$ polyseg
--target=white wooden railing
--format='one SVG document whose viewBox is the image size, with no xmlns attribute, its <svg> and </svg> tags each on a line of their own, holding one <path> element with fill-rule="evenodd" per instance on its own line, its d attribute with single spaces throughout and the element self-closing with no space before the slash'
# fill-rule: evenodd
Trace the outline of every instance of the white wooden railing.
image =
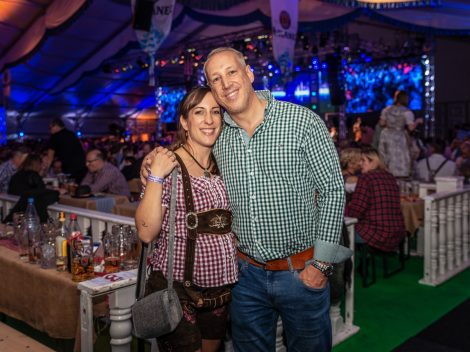
<svg viewBox="0 0 470 352">
<path fill-rule="evenodd" d="M 425 197 L 425 216 L 424 231 L 425 235 L 424 246 L 424 276 L 419 282 L 426 285 L 436 286 L 444 282 L 470 266 L 470 190 L 468 188 L 450 192 L 436 193 Z"/>
<path fill-rule="evenodd" d="M 134 226 L 134 218 L 64 205 L 55 203 L 47 208 L 52 217 L 57 217 L 58 212 L 62 211 L 68 214 L 73 213 L 77 214 L 77 220 L 82 230 L 91 227 L 94 240 L 100 240 L 102 230 L 110 229 L 113 224 L 122 224 Z M 120 297 L 119 303 L 124 306 L 115 305 L 120 308 L 114 309 L 113 329 L 111 335 L 113 351 L 118 351 L 126 350 L 130 340 L 129 316 L 130 302 L 134 302 L 135 283 L 127 283 L 121 288 L 113 288 L 110 284 L 109 291 L 112 297 Z M 340 343 L 359 331 L 359 327 L 354 325 L 354 276 L 352 273 L 351 286 L 346 288 L 344 303 L 344 318 L 341 314 L 342 309 L 339 304 L 330 308 L 330 316 L 332 324 L 333 345 Z M 92 345 L 89 325 L 91 310 L 83 308 L 90 306 L 88 297 L 92 294 L 86 290 L 86 285 L 82 285 L 81 289 L 82 293 L 81 303 L 82 307 L 82 351 L 92 351 Z M 4 218 L 10 210 L 18 200 L 18 196 L 0 193 L 0 202 Z M 354 224 L 358 221 L 353 218 L 345 218 L 345 223 L 348 230 L 350 247 L 354 252 Z M 278 329 L 276 348 L 277 352 L 285 351 L 282 341 L 282 326 L 280 322 Z M 230 351 L 231 343 L 227 342 L 225 348 Z M 106 291 L 104 286 L 100 289 Z M 123 320 L 127 324 L 122 324 Z"/>
<path fill-rule="evenodd" d="M 49 213 L 53 218 L 57 218 L 59 212 L 65 212 L 66 216 L 72 213 L 76 213 L 78 223 L 82 231 L 86 231 L 91 225 L 91 232 L 94 241 L 98 241 L 101 239 L 101 235 L 104 230 L 109 230 L 110 232 L 112 224 L 119 224 L 135 226 L 134 219 L 129 217 L 103 212 L 76 207 L 69 206 L 56 203 L 49 206 L 48 209 Z M 0 201 L 3 215 L 2 218 L 6 216 L 10 210 L 18 200 L 18 196 L 2 193 L 0 193 Z"/>
</svg>

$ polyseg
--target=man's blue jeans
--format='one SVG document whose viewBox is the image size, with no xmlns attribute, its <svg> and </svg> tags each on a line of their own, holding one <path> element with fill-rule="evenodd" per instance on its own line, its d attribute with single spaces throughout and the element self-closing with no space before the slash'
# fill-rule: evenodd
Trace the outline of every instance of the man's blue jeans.
<svg viewBox="0 0 470 352">
<path fill-rule="evenodd" d="M 307 287 L 300 279 L 298 271 L 267 271 L 239 259 L 240 277 L 232 292 L 231 315 L 233 344 L 236 352 L 267 352 L 275 351 L 276 326 L 279 315 L 281 316 L 289 352 L 321 352 L 330 351 L 332 342 L 331 325 L 329 314 L 330 299 L 329 284 L 323 289 L 315 289 Z"/>
</svg>

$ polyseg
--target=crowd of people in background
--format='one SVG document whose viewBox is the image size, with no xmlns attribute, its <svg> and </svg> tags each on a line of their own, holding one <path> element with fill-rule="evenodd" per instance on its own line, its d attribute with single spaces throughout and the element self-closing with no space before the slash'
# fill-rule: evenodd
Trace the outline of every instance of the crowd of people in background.
<svg viewBox="0 0 470 352">
<path fill-rule="evenodd" d="M 61 174 L 66 174 L 72 182 L 80 184 L 87 174 L 86 183 L 91 186 L 91 180 L 97 177 L 98 169 L 114 170 L 106 177 L 112 184 L 101 181 L 101 185 L 91 187 L 93 191 L 129 195 L 129 191 L 125 186 L 125 181 L 139 178 L 143 157 L 158 145 L 168 145 L 169 137 L 157 142 L 149 141 L 127 141 L 121 136 L 84 137 L 79 139 L 62 125 L 59 131 L 69 131 L 64 140 L 68 139 L 80 143 L 59 142 L 57 147 L 47 139 L 26 139 L 22 141 L 13 141 L 0 148 L 0 192 L 8 193 L 11 177 L 22 169 L 21 176 L 27 170 L 31 171 L 31 160 L 37 161 L 33 168 L 39 177 L 56 177 Z M 419 133 L 413 132 L 404 123 L 401 127 L 401 147 L 399 148 L 394 144 L 395 155 L 404 159 L 409 167 L 405 173 L 402 168 L 398 173 L 384 155 L 389 134 L 384 126 L 377 126 L 380 143 L 374 143 L 370 137 L 374 128 L 358 119 L 352 126 L 348 139 L 336 143 L 342 162 L 348 165 L 348 172 L 353 178 L 346 179 L 346 188 L 354 188 L 361 161 L 348 159 L 355 157 L 350 148 L 359 152 L 362 147 L 374 146 L 380 151 L 390 172 L 396 177 L 407 177 L 426 182 L 433 182 L 435 177 L 456 176 L 464 176 L 467 183 L 470 178 L 470 133 L 465 133 L 469 126 L 458 126 L 452 138 L 446 141 L 440 138 L 421 138 Z M 35 188 L 39 183 L 36 177 L 30 177 L 31 184 L 24 189 Z M 121 183 L 121 187 L 114 187 L 115 182 Z M 94 151 L 88 159 L 86 153 Z M 51 153 L 52 148 L 56 148 L 58 152 Z M 15 192 L 17 187 L 13 185 L 11 191 Z M 53 119 L 56 124 L 58 119 Z"/>
<path fill-rule="evenodd" d="M 138 179 L 143 156 L 153 149 L 155 145 L 160 143 L 136 141 L 136 142 L 127 141 L 118 136 L 110 135 L 94 138 L 79 138 L 65 127 L 57 118 L 51 124 L 51 139 L 25 139 L 21 141 L 11 141 L 4 146 L 0 147 L 0 192 L 21 195 L 46 188 L 44 180 L 55 178 L 63 179 L 78 186 L 83 185 L 89 186 L 92 193 L 107 193 L 127 196 L 131 196 L 127 181 Z M 56 138 L 57 132 L 52 132 L 57 123 L 62 124 L 59 130 L 60 138 Z M 67 193 L 65 189 L 58 189 L 62 194 Z"/>
</svg>

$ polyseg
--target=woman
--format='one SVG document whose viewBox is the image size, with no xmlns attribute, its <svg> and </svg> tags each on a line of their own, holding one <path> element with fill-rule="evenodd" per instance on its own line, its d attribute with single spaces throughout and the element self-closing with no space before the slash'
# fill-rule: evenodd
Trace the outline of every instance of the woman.
<svg viewBox="0 0 470 352">
<path fill-rule="evenodd" d="M 45 190 L 46 187 L 40 175 L 42 168 L 42 160 L 39 154 L 32 153 L 27 156 L 24 162 L 20 166 L 18 171 L 13 175 L 10 181 L 8 188 L 8 193 L 11 194 L 20 196 L 28 192 L 32 191 L 36 191 Z"/>
<path fill-rule="evenodd" d="M 354 192 L 361 169 L 361 152 L 359 148 L 346 148 L 340 151 L 340 164 L 342 173 L 344 180 L 346 193 L 349 194 Z"/>
<path fill-rule="evenodd" d="M 178 113 L 180 123 L 177 140 L 172 151 L 159 147 L 150 167 L 150 174 L 144 194 L 136 212 L 136 223 L 141 240 L 147 243 L 156 240 L 156 246 L 151 261 L 153 270 L 147 282 L 147 292 L 166 288 L 167 264 L 167 249 L 169 226 L 168 222 L 171 180 L 168 176 L 178 164 L 177 157 L 182 161 L 178 178 L 177 191 L 175 248 L 174 271 L 175 286 L 183 308 L 183 318 L 175 331 L 158 339 L 160 351 L 217 351 L 226 331 L 228 308 L 226 304 L 215 309 L 197 309 L 189 295 L 191 292 L 184 289 L 182 284 L 185 274 L 187 236 L 186 219 L 186 208 L 181 175 L 181 168 L 185 165 L 190 177 L 195 213 L 217 208 L 228 210 L 228 201 L 225 188 L 212 155 L 212 148 L 222 129 L 222 121 L 221 110 L 208 88 L 199 87 L 188 93 L 180 104 Z M 229 228 L 226 233 L 219 235 L 199 233 L 196 239 L 196 248 L 193 266 L 193 281 L 200 291 L 211 293 L 234 284 L 238 279 L 236 250 L 234 235 Z"/>
<path fill-rule="evenodd" d="M 359 237 L 355 237 L 357 242 L 365 242 L 370 246 L 386 252 L 394 251 L 405 236 L 405 230 L 403 217 L 400 205 L 400 194 L 396 179 L 393 175 L 388 172 L 377 151 L 373 148 L 366 148 L 361 151 L 361 160 L 362 174 L 359 176 L 355 192 L 353 193 L 351 201 L 346 206 L 345 216 L 357 218 L 358 222 L 355 227 L 356 233 Z"/>
<path fill-rule="evenodd" d="M 379 146 L 379 150 L 390 172 L 396 177 L 409 177 L 412 168 L 408 133 L 414 130 L 418 124 L 422 123 L 422 118 L 415 121 L 413 112 L 408 108 L 409 100 L 407 94 L 403 91 L 396 91 L 394 97 L 394 101 L 393 105 L 387 107 L 382 111 L 380 119 L 380 124 L 383 128 L 380 135 Z"/>
</svg>

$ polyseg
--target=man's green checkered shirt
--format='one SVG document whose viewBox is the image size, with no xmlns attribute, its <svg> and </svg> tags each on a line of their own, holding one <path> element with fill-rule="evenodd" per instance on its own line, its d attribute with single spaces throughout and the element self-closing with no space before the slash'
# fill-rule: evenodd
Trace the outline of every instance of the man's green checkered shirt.
<svg viewBox="0 0 470 352">
<path fill-rule="evenodd" d="M 315 258 L 327 262 L 340 262 L 351 255 L 350 250 L 338 245 L 343 219 L 344 197 L 344 188 L 337 153 L 325 125 L 318 116 L 306 108 L 286 102 L 276 101 L 268 91 L 259 91 L 257 96 L 268 101 L 264 120 L 256 129 L 251 139 L 225 112 L 225 126 L 213 150 L 223 179 L 226 185 L 233 216 L 232 229 L 239 239 L 239 249 L 248 255 L 262 261 L 283 258 L 315 245 Z"/>
</svg>

